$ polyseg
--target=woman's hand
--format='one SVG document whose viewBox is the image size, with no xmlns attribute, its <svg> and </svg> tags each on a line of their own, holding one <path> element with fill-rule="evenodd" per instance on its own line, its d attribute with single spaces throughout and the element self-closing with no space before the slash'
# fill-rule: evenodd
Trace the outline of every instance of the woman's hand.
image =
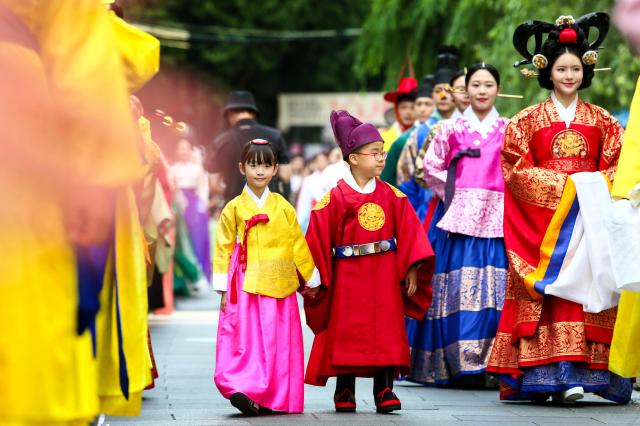
<svg viewBox="0 0 640 426">
<path fill-rule="evenodd" d="M 163 219 L 157 226 L 157 228 L 159 235 L 163 236 L 163 237 L 168 235 L 171 229 L 174 225 L 170 219 Z"/>
<path fill-rule="evenodd" d="M 417 266 L 413 265 L 408 271 L 406 275 L 404 280 L 407 293 L 408 296 L 410 297 L 414 295 L 417 289 Z"/>
</svg>

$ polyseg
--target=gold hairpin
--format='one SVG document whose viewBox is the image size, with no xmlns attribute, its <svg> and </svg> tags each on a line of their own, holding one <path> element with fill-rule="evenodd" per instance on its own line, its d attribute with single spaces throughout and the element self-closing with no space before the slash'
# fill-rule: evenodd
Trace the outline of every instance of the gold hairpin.
<svg viewBox="0 0 640 426">
<path fill-rule="evenodd" d="M 525 97 L 521 95 L 517 95 L 505 94 L 500 93 L 496 96 L 506 98 L 518 99 L 522 99 Z"/>
<path fill-rule="evenodd" d="M 530 78 L 538 76 L 539 74 L 538 72 L 527 69 L 523 69 L 519 72 L 526 78 Z M 612 69 L 611 67 L 607 67 L 605 68 L 596 68 L 595 67 L 594 72 L 598 72 L 611 71 Z"/>
</svg>

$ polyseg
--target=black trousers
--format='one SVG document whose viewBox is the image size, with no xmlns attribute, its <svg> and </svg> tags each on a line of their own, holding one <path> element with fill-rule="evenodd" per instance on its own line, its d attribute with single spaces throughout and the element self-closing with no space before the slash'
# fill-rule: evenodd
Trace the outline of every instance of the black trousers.
<svg viewBox="0 0 640 426">
<path fill-rule="evenodd" d="M 394 367 L 384 367 L 374 373 L 373 382 L 373 392 L 374 396 L 386 388 L 393 389 Z M 347 374 L 345 375 L 338 375 L 336 382 L 336 394 L 338 394 L 346 388 L 350 390 L 355 395 L 355 384 L 356 376 L 351 374 Z"/>
</svg>

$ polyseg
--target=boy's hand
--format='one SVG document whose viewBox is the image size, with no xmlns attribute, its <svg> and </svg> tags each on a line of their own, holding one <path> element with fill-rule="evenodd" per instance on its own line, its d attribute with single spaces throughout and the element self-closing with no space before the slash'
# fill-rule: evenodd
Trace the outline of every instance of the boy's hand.
<svg viewBox="0 0 640 426">
<path fill-rule="evenodd" d="M 227 300 L 226 296 L 226 292 L 220 292 L 221 296 L 220 303 L 220 310 L 221 312 L 225 312 L 226 308 Z"/>
<path fill-rule="evenodd" d="M 412 266 L 408 271 L 405 278 L 405 285 L 408 297 L 410 297 L 414 295 L 417 289 L 417 266 Z"/>
<path fill-rule="evenodd" d="M 305 287 L 301 292 L 302 295 L 311 299 L 315 299 L 320 289 L 320 286 L 316 286 L 318 287 L 312 288 Z"/>
</svg>

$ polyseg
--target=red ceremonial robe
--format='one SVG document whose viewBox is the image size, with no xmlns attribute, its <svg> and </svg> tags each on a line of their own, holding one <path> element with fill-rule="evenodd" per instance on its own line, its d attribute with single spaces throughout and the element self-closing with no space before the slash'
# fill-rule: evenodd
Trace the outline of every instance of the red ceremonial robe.
<svg viewBox="0 0 640 426">
<path fill-rule="evenodd" d="M 305 299 L 306 322 L 316 334 L 306 372 L 305 383 L 324 386 L 328 378 L 340 374 L 354 374 L 361 377 L 370 377 L 380 368 L 394 366 L 400 372 L 407 372 L 410 365 L 409 349 L 403 314 L 422 320 L 431 300 L 430 278 L 433 271 L 433 252 L 416 214 L 406 196 L 395 188 L 376 178 L 376 189 L 370 194 L 359 193 L 342 180 L 316 204 L 312 212 L 306 238 L 321 277 L 322 287 L 314 301 Z M 367 255 L 338 259 L 332 256 L 333 247 L 370 243 L 396 237 L 397 250 Z M 402 281 L 410 267 L 421 262 L 418 272 L 418 290 L 412 298 L 407 297 Z"/>
</svg>

